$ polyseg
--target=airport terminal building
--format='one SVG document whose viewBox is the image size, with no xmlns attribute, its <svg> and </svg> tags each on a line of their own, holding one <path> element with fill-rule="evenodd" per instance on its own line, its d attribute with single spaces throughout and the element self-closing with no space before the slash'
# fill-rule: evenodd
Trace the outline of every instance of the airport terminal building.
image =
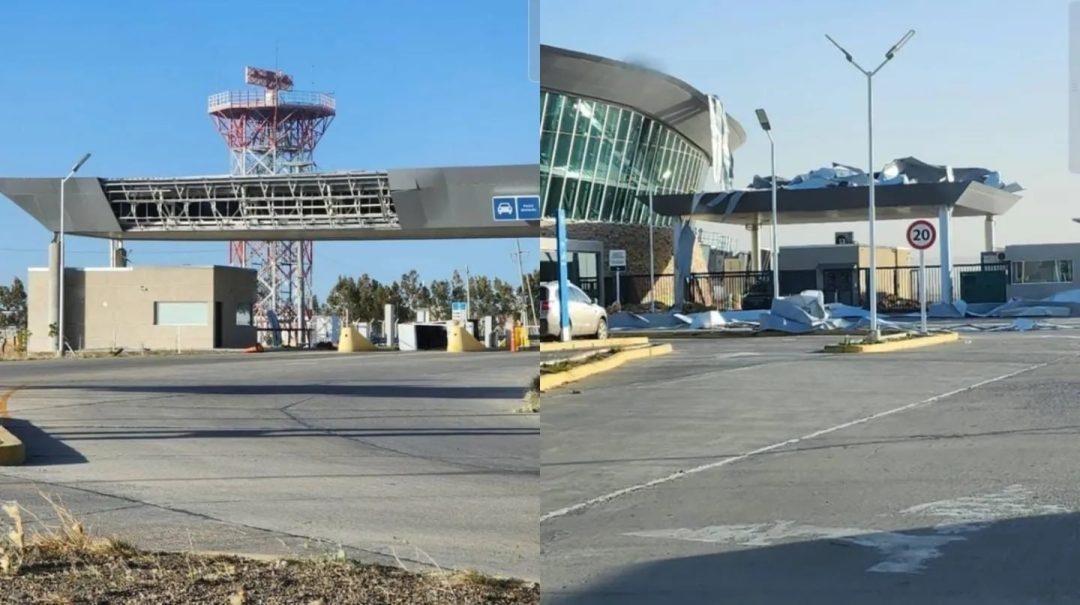
<svg viewBox="0 0 1080 605">
<path fill-rule="evenodd" d="M 733 151 L 744 143 L 746 136 L 742 126 L 724 111 L 721 101 L 676 78 L 642 66 L 570 50 L 541 45 L 540 191 L 545 219 L 541 227 L 541 279 L 556 279 L 554 219 L 561 204 L 568 219 L 570 278 L 599 299 L 606 271 L 606 250 L 623 249 L 627 252 L 627 274 L 648 274 L 648 205 L 640 202 L 641 196 L 725 190 L 732 189 Z M 674 220 L 655 214 L 655 273 L 672 273 Z M 734 251 L 729 238 L 704 232 L 697 238 L 702 245 L 694 253 L 694 271 L 710 271 L 708 249 Z"/>
</svg>

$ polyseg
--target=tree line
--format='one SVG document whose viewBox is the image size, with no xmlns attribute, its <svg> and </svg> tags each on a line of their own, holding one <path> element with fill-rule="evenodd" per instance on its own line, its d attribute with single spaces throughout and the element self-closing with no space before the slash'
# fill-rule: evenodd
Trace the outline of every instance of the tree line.
<svg viewBox="0 0 1080 605">
<path fill-rule="evenodd" d="M 528 295 L 523 289 L 497 277 L 470 276 L 468 292 L 464 277 L 456 270 L 449 279 L 423 281 L 417 271 L 411 270 L 395 282 L 382 283 L 365 273 L 356 278 L 341 275 L 322 305 L 315 304 L 316 312 L 347 316 L 350 321 L 371 321 L 383 319 L 385 304 L 393 304 L 398 320 L 404 322 L 416 320 L 419 309 L 428 309 L 430 320 L 437 321 L 451 319 L 451 302 L 469 300 L 472 317 L 493 316 L 501 320 L 520 316 L 528 301 Z M 527 277 L 535 297 L 539 271 L 535 271 Z"/>
<path fill-rule="evenodd" d="M 27 294 L 23 282 L 16 276 L 10 286 L 0 285 L 0 329 L 12 328 L 23 329 L 27 328 Z"/>
</svg>

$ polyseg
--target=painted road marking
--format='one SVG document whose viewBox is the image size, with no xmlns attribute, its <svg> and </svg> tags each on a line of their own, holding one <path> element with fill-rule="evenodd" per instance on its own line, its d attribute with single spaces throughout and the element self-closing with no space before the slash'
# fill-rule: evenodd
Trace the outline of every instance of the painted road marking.
<svg viewBox="0 0 1080 605">
<path fill-rule="evenodd" d="M 939 517 L 945 519 L 928 533 L 922 530 L 917 533 L 854 528 L 822 527 L 785 520 L 763 523 L 710 526 L 697 529 L 683 528 L 625 533 L 624 536 L 762 547 L 795 540 L 838 540 L 877 550 L 884 559 L 864 571 L 872 573 L 892 573 L 915 574 L 926 570 L 928 561 L 943 557 L 942 548 L 948 544 L 967 540 L 966 535 L 983 530 L 994 520 L 1066 513 L 1069 509 L 1058 505 L 1037 503 L 1033 492 L 1020 485 L 1011 485 L 1000 492 L 931 502 L 900 510 L 901 515 Z"/>
<path fill-rule="evenodd" d="M 1014 484 L 997 493 L 943 500 L 918 505 L 902 510 L 901 514 L 944 518 L 935 528 L 944 533 L 965 533 L 968 527 L 978 530 L 995 520 L 1067 513 L 1068 509 L 1060 505 L 1036 503 L 1034 492 L 1018 484 Z"/>
<path fill-rule="evenodd" d="M 8 404 L 10 398 L 17 392 L 28 385 L 21 385 L 10 389 L 0 395 L 0 419 L 5 419 L 10 418 L 10 414 Z"/>
<path fill-rule="evenodd" d="M 800 436 L 749 451 L 739 455 L 728 457 L 642 483 L 624 488 L 546 513 L 539 520 L 544 522 L 567 515 L 646 489 L 668 483 L 680 478 L 729 465 L 755 456 L 798 443 L 919 407 L 929 405 L 958 394 L 1033 371 L 1049 365 L 1051 361 L 1026 367 L 1019 370 L 988 379 L 919 401 L 894 408 Z"/>
</svg>

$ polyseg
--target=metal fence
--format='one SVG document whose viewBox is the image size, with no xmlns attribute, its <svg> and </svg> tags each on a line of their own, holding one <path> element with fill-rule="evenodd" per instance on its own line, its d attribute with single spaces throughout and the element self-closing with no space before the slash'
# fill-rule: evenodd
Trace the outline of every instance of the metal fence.
<svg viewBox="0 0 1080 605">
<path fill-rule="evenodd" d="M 1007 298 L 1007 286 L 1009 282 L 1009 263 L 989 264 L 961 264 L 952 266 L 952 300 L 964 299 L 968 302 L 1005 302 Z M 877 267 L 878 308 L 882 311 L 891 312 L 916 311 L 919 307 L 919 268 L 915 266 Z M 938 265 L 926 266 L 926 297 L 928 303 L 938 303 L 946 299 L 942 290 L 941 276 L 942 268 Z M 869 269 L 861 268 L 858 282 L 858 305 L 868 309 L 869 303 Z M 979 274 L 976 282 L 965 280 L 965 274 Z M 979 283 L 987 284 L 965 288 L 965 283 Z"/>
<path fill-rule="evenodd" d="M 617 295 L 622 306 L 646 305 L 655 300 L 659 304 L 669 306 L 675 303 L 675 276 L 671 274 L 655 274 L 655 286 L 649 274 L 620 274 L 617 288 L 614 275 L 605 278 L 605 305 L 609 306 L 615 303 Z"/>
<path fill-rule="evenodd" d="M 691 274 L 680 286 L 684 289 L 684 300 L 688 303 L 725 310 L 769 308 L 772 296 L 772 273 L 768 271 Z M 869 269 L 865 268 L 780 271 L 780 295 L 795 294 L 805 290 L 822 290 L 827 302 L 838 302 L 867 308 L 868 304 Z M 1009 277 L 1009 263 L 993 264 L 959 264 L 952 267 L 953 300 L 963 299 L 969 302 L 1006 302 Z M 878 308 L 884 312 L 905 312 L 918 310 L 918 266 L 877 267 Z M 674 303 L 676 290 L 675 276 L 671 274 L 656 274 L 654 287 L 648 275 L 622 274 L 618 290 L 619 301 L 625 306 L 649 304 L 653 296 L 659 304 L 669 306 Z M 941 302 L 945 299 L 941 287 L 941 266 L 926 266 L 927 303 Z M 612 305 L 616 300 L 615 277 L 608 276 L 605 283 L 605 305 Z M 582 280 L 581 288 L 594 297 L 599 296 L 597 280 Z M 965 274 L 976 279 L 965 279 Z"/>
</svg>

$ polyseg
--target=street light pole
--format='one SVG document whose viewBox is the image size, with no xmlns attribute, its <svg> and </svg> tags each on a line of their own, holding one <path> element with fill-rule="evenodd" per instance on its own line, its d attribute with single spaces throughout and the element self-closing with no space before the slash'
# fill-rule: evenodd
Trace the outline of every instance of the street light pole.
<svg viewBox="0 0 1080 605">
<path fill-rule="evenodd" d="M 57 357 L 63 357 L 65 344 L 65 304 L 64 300 L 66 263 L 65 248 L 65 196 L 66 182 L 73 176 L 90 157 L 91 153 L 86 153 L 72 168 L 66 176 L 61 180 L 60 189 L 60 217 L 59 250 L 60 259 L 59 268 L 59 292 L 58 301 L 59 307 L 58 330 L 58 340 Z"/>
<path fill-rule="evenodd" d="M 826 38 L 844 54 L 846 60 L 867 77 L 867 84 L 868 156 L 869 206 L 869 231 L 870 263 L 868 285 L 869 289 L 870 323 L 870 340 L 875 341 L 881 337 L 878 327 L 876 273 L 877 266 L 876 233 L 875 221 L 876 217 L 875 189 L 873 147 L 873 96 L 872 79 L 895 55 L 910 39 L 915 34 L 915 30 L 910 30 L 886 52 L 884 60 L 873 70 L 868 70 L 864 68 L 854 60 L 853 56 L 830 36 L 826 34 Z"/>
<path fill-rule="evenodd" d="M 770 146 L 771 190 L 771 244 L 772 252 L 771 259 L 773 278 L 773 300 L 780 298 L 779 287 L 779 254 L 777 240 L 778 211 L 777 206 L 777 180 L 775 164 L 775 147 L 774 140 L 771 134 L 771 124 L 764 109 L 757 109 L 755 112 L 761 126 L 769 138 Z"/>
<path fill-rule="evenodd" d="M 653 210 L 654 192 L 661 184 L 669 178 L 672 174 L 670 170 L 665 170 L 658 181 L 656 188 L 649 188 L 649 254 L 650 284 L 650 312 L 655 314 L 656 310 L 655 306 L 656 288 L 655 276 L 654 253 L 654 230 L 655 216 Z M 674 287 L 678 287 L 677 283 Z"/>
</svg>

